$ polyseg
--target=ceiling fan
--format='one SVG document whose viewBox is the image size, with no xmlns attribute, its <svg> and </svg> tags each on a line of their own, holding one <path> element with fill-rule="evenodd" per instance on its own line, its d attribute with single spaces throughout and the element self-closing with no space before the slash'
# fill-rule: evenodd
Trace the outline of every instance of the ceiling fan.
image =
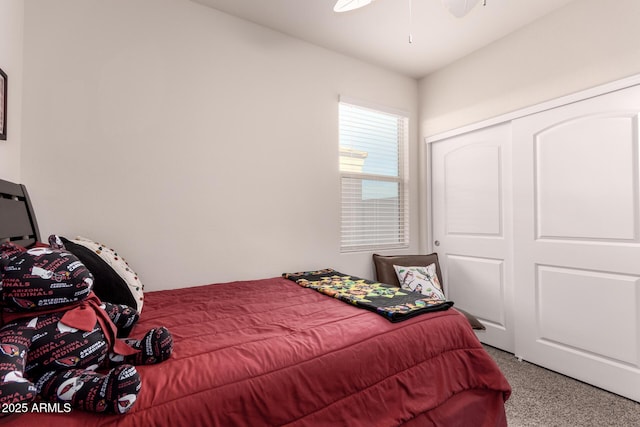
<svg viewBox="0 0 640 427">
<path fill-rule="evenodd" d="M 444 6 L 455 16 L 460 18 L 466 15 L 481 0 L 441 0 Z M 363 7 L 371 3 L 376 0 L 337 0 L 333 10 L 336 12 L 346 12 Z M 486 0 L 483 0 L 483 4 L 486 4 Z"/>
</svg>

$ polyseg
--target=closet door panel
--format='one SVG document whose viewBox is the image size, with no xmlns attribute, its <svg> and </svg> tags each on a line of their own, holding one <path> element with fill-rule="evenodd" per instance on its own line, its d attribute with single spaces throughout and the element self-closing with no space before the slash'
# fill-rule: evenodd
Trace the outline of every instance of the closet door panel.
<svg viewBox="0 0 640 427">
<path fill-rule="evenodd" d="M 495 259 L 453 255 L 447 255 L 448 279 L 454 283 L 473 283 L 473 286 L 459 286 L 450 288 L 449 296 L 456 304 L 465 308 L 494 328 L 505 330 L 507 326 L 506 318 L 507 307 L 505 307 L 506 297 L 504 266 L 504 261 L 500 259 Z"/>
<path fill-rule="evenodd" d="M 501 147 L 485 145 L 467 145 L 444 154 L 444 209 L 445 227 L 447 234 L 473 236 L 501 236 L 502 223 L 501 212 Z"/>
<path fill-rule="evenodd" d="M 549 110 L 513 121 L 514 249 L 514 269 L 516 325 L 516 354 L 522 358 L 633 399 L 640 400 L 640 370 L 638 325 L 640 309 L 640 274 L 638 136 L 638 114 L 640 110 L 640 88 L 634 87 Z"/>
<path fill-rule="evenodd" d="M 586 356 L 591 355 L 634 366 L 638 358 L 638 327 L 636 315 L 638 277 L 606 272 L 537 265 L 536 289 L 538 308 L 539 341 L 562 347 L 566 351 L 580 352 Z M 619 340 L 620 335 L 629 337 L 630 339 Z M 610 301 L 617 301 L 614 306 Z"/>
<path fill-rule="evenodd" d="M 433 219 L 433 246 L 440 256 L 446 295 L 459 307 L 475 315 L 488 329 L 477 333 L 481 341 L 508 351 L 513 351 L 511 275 L 511 166 L 511 126 L 507 124 L 484 129 L 431 144 Z"/>
<path fill-rule="evenodd" d="M 535 196 L 537 220 L 537 235 L 538 239 L 622 240 L 637 241 L 637 206 L 638 194 L 636 136 L 638 114 L 634 112 L 605 115 L 590 115 L 554 125 L 534 136 L 535 154 Z"/>
</svg>

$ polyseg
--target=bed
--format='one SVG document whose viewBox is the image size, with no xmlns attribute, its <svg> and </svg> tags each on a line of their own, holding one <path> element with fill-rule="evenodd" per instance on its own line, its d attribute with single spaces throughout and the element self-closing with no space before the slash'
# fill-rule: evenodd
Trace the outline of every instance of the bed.
<svg viewBox="0 0 640 427">
<path fill-rule="evenodd" d="M 511 388 L 495 363 L 482 347 L 464 315 L 453 309 L 419 315 L 400 322 L 391 322 L 384 317 L 326 296 L 281 277 L 260 279 L 144 293 L 142 316 L 130 335 L 136 337 L 151 327 L 165 325 L 174 335 L 174 354 L 162 364 L 138 367 L 142 380 L 142 389 L 132 410 L 126 415 L 100 415 L 78 411 L 67 413 L 29 413 L 2 419 L 4 425 L 131 426 L 506 426 L 504 403 L 509 396 Z M 36 219 L 25 186 L 0 180 L 0 237 L 28 246 L 40 241 Z"/>
</svg>

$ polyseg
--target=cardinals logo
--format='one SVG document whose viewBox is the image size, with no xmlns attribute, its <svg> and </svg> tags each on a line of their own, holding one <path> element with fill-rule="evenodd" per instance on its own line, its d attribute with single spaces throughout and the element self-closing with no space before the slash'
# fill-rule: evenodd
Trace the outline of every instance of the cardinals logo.
<svg viewBox="0 0 640 427">
<path fill-rule="evenodd" d="M 33 248 L 28 250 L 27 253 L 34 256 L 37 256 L 54 253 L 51 249 L 44 247 L 36 247 L 38 248 Z"/>
<path fill-rule="evenodd" d="M 77 391 L 81 389 L 84 383 L 80 377 L 74 377 L 65 381 L 58 387 L 57 391 L 57 395 L 60 400 L 67 401 L 71 401 L 77 392 Z"/>
<path fill-rule="evenodd" d="M 65 358 L 57 359 L 55 362 L 61 366 L 69 368 L 77 365 L 80 360 L 80 358 L 76 356 L 70 356 Z"/>
<path fill-rule="evenodd" d="M 132 407 L 136 400 L 137 395 L 133 394 L 128 394 L 122 396 L 118 398 L 117 407 L 118 410 L 120 414 L 124 414 L 125 413 Z"/>
<path fill-rule="evenodd" d="M 83 279 L 83 283 L 81 285 L 80 283 L 75 287 L 79 288 L 85 286 L 89 287 L 90 289 L 93 285 L 94 280 L 91 278 L 88 277 Z"/>
<path fill-rule="evenodd" d="M 29 309 L 35 308 L 36 304 L 33 302 L 28 300 L 17 298 L 12 298 L 12 299 L 16 305 L 22 308 Z"/>
<path fill-rule="evenodd" d="M 56 282 L 60 282 L 70 277 L 70 273 L 66 271 L 62 272 L 55 272 L 38 267 L 34 266 L 31 271 L 31 275 L 37 276 L 43 279 L 52 279 L 56 281 Z"/>
<path fill-rule="evenodd" d="M 24 383 L 29 381 L 23 377 L 23 373 L 19 371 L 12 371 L 8 373 L 7 373 L 2 380 L 2 381 L 7 383 L 11 382 Z"/>
<path fill-rule="evenodd" d="M 57 328 L 60 333 L 74 333 L 78 331 L 78 329 L 71 327 L 65 324 L 61 321 L 60 320 L 57 324 Z"/>
<path fill-rule="evenodd" d="M 114 362 L 119 363 L 124 361 L 124 356 L 122 355 L 117 354 L 113 353 L 110 352 L 108 357 L 109 357 L 110 360 Z"/>
<path fill-rule="evenodd" d="M 31 319 L 29 323 L 28 323 L 26 327 L 31 329 L 35 329 L 37 325 L 38 319 L 38 317 L 34 317 L 36 318 Z"/>
<path fill-rule="evenodd" d="M 0 352 L 6 355 L 15 357 L 20 355 L 19 349 L 17 346 L 10 344 L 0 344 Z"/>
</svg>

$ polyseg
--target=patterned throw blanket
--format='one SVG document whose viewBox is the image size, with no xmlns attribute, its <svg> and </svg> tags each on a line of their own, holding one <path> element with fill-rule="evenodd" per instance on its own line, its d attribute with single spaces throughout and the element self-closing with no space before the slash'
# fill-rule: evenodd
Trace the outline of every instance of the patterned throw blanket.
<svg viewBox="0 0 640 427">
<path fill-rule="evenodd" d="M 343 274 L 332 269 L 293 273 L 284 273 L 283 277 L 295 282 L 300 286 L 309 288 L 362 308 L 378 313 L 392 322 L 398 322 L 423 313 L 444 310 L 453 306 L 454 302 L 441 299 L 431 299 L 420 293 L 410 291 L 384 284 Z"/>
</svg>

